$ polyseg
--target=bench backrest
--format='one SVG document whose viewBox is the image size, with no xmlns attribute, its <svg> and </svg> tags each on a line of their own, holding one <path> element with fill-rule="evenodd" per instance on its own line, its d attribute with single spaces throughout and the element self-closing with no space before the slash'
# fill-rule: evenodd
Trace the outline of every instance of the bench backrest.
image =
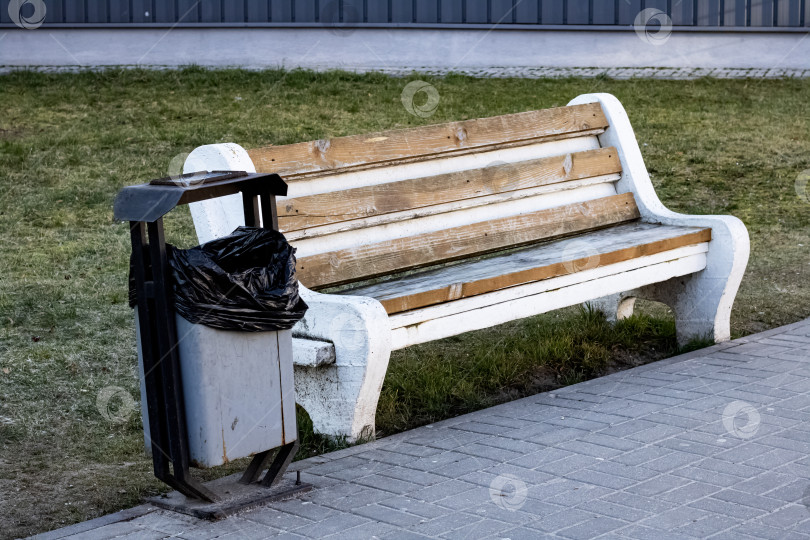
<svg viewBox="0 0 810 540">
<path fill-rule="evenodd" d="M 627 221 L 640 217 L 632 194 L 617 194 L 614 182 L 620 179 L 621 165 L 615 148 L 600 148 L 597 137 L 609 126 L 599 103 L 586 104 L 408 129 L 248 150 L 258 172 L 277 172 L 289 183 L 289 197 L 278 199 L 279 227 L 298 250 L 298 277 L 306 287 L 317 289 L 467 257 Z"/>
</svg>

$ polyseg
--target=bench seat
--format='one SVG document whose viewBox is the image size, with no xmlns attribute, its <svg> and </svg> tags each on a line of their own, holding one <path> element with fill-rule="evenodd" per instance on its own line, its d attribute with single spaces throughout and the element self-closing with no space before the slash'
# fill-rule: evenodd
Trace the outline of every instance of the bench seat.
<svg viewBox="0 0 810 540">
<path fill-rule="evenodd" d="M 636 221 L 578 235 L 479 258 L 416 271 L 409 274 L 389 276 L 377 282 L 335 290 L 335 294 L 366 296 L 378 300 L 390 315 L 414 309 L 483 294 L 493 291 L 631 260 L 692 245 L 703 244 L 706 249 L 711 238 L 711 229 L 653 224 Z"/>
</svg>

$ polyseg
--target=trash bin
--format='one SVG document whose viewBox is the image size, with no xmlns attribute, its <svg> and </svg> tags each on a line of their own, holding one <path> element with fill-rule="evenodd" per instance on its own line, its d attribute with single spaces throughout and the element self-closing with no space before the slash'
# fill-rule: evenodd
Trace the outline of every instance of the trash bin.
<svg viewBox="0 0 810 540">
<path fill-rule="evenodd" d="M 298 295 L 294 251 L 282 234 L 272 229 L 240 227 L 230 235 L 190 249 L 181 250 L 167 243 L 167 261 L 170 269 L 177 335 L 177 343 L 184 400 L 190 464 L 199 468 L 208 468 L 284 445 L 296 438 L 295 405 L 292 358 L 292 326 L 303 317 L 307 307 Z M 138 338 L 138 353 L 141 378 L 142 413 L 147 451 L 151 452 L 146 390 L 141 346 Z M 131 271 L 130 286 L 130 304 L 137 310 L 134 277 Z"/>
<path fill-rule="evenodd" d="M 187 496 L 214 502 L 222 498 L 189 475 L 189 466 L 212 467 L 239 457 L 255 456 L 240 480 L 247 485 L 257 480 L 264 467 L 270 467 L 261 484 L 268 487 L 278 481 L 298 448 L 290 329 L 307 309 L 296 290 L 294 251 L 277 230 L 275 195 L 286 195 L 286 185 L 277 174 L 214 171 L 187 174 L 122 189 L 115 201 L 114 218 L 130 222 L 132 249 L 130 285 L 131 302 L 135 309 L 145 438 L 157 477 Z M 240 227 L 231 235 L 185 251 L 165 243 L 162 217 L 178 205 L 238 193 L 242 195 L 246 227 Z"/>
</svg>

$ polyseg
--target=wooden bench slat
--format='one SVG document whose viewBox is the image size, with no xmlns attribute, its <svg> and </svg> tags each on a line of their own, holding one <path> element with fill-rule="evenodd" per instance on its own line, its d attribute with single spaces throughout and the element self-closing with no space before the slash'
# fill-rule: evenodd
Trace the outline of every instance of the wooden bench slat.
<svg viewBox="0 0 810 540">
<path fill-rule="evenodd" d="M 621 165 L 615 147 L 593 150 L 514 163 L 500 163 L 488 167 L 412 179 L 302 197 L 279 200 L 279 224 L 282 231 L 287 232 L 334 223 L 391 213 L 534 187 L 599 176 L 620 173 Z"/>
<path fill-rule="evenodd" d="M 524 214 L 494 219 L 419 235 L 396 239 L 386 242 L 370 244 L 313 255 L 299 259 L 297 265 L 298 278 L 307 287 L 320 288 L 457 259 L 542 240 L 637 219 L 640 215 L 632 194 L 625 193 Z"/>
<path fill-rule="evenodd" d="M 612 184 L 621 179 L 620 172 L 606 175 L 588 178 L 506 192 L 450 202 L 410 210 L 395 212 L 353 220 L 345 221 L 293 231 L 284 231 L 285 237 L 291 242 L 317 238 L 337 233 L 350 231 L 443 214 L 485 206 L 541 196 L 566 191 L 571 191 L 603 184 Z"/>
<path fill-rule="evenodd" d="M 505 288 L 600 267 L 704 242 L 711 241 L 711 229 L 667 226 L 637 222 L 620 225 L 578 236 L 547 243 L 487 259 L 463 262 L 450 266 L 399 277 L 380 283 L 344 290 L 337 293 L 373 297 L 380 301 L 388 313 L 392 314 L 477 295 Z"/>
<path fill-rule="evenodd" d="M 247 151 L 258 172 L 270 171 L 291 179 L 308 173 L 345 170 L 356 167 L 368 168 L 377 164 L 387 164 L 399 160 L 420 159 L 455 152 L 479 151 L 483 148 L 542 140 L 553 140 L 577 135 L 602 133 L 609 125 L 599 103 L 578 105 L 426 126 L 418 128 L 395 130 L 357 136 L 349 136 L 278 146 L 267 146 Z"/>
</svg>

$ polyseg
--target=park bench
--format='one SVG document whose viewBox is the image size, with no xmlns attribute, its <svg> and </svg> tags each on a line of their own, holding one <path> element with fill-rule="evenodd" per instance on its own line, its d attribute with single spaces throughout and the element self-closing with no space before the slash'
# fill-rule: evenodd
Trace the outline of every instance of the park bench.
<svg viewBox="0 0 810 540">
<path fill-rule="evenodd" d="M 747 231 L 739 219 L 725 216 L 688 216 L 667 211 L 654 191 L 626 112 L 616 98 L 606 93 L 579 96 L 565 107 L 378 133 L 246 150 L 232 143 L 201 146 L 188 155 L 184 170 L 241 170 L 279 173 L 289 184 L 288 196 L 277 200 L 279 227 L 297 250 L 297 271 L 309 312 L 294 329 L 294 357 L 297 400 L 311 416 L 317 432 L 354 438 L 373 434 L 376 407 L 391 351 L 589 301 L 613 319 L 631 314 L 635 297 L 661 301 L 674 309 L 679 343 L 698 337 L 728 340 L 730 310 L 747 262 L 749 247 Z M 243 222 L 242 199 L 237 196 L 192 204 L 192 215 L 200 242 L 226 235 Z"/>
</svg>

